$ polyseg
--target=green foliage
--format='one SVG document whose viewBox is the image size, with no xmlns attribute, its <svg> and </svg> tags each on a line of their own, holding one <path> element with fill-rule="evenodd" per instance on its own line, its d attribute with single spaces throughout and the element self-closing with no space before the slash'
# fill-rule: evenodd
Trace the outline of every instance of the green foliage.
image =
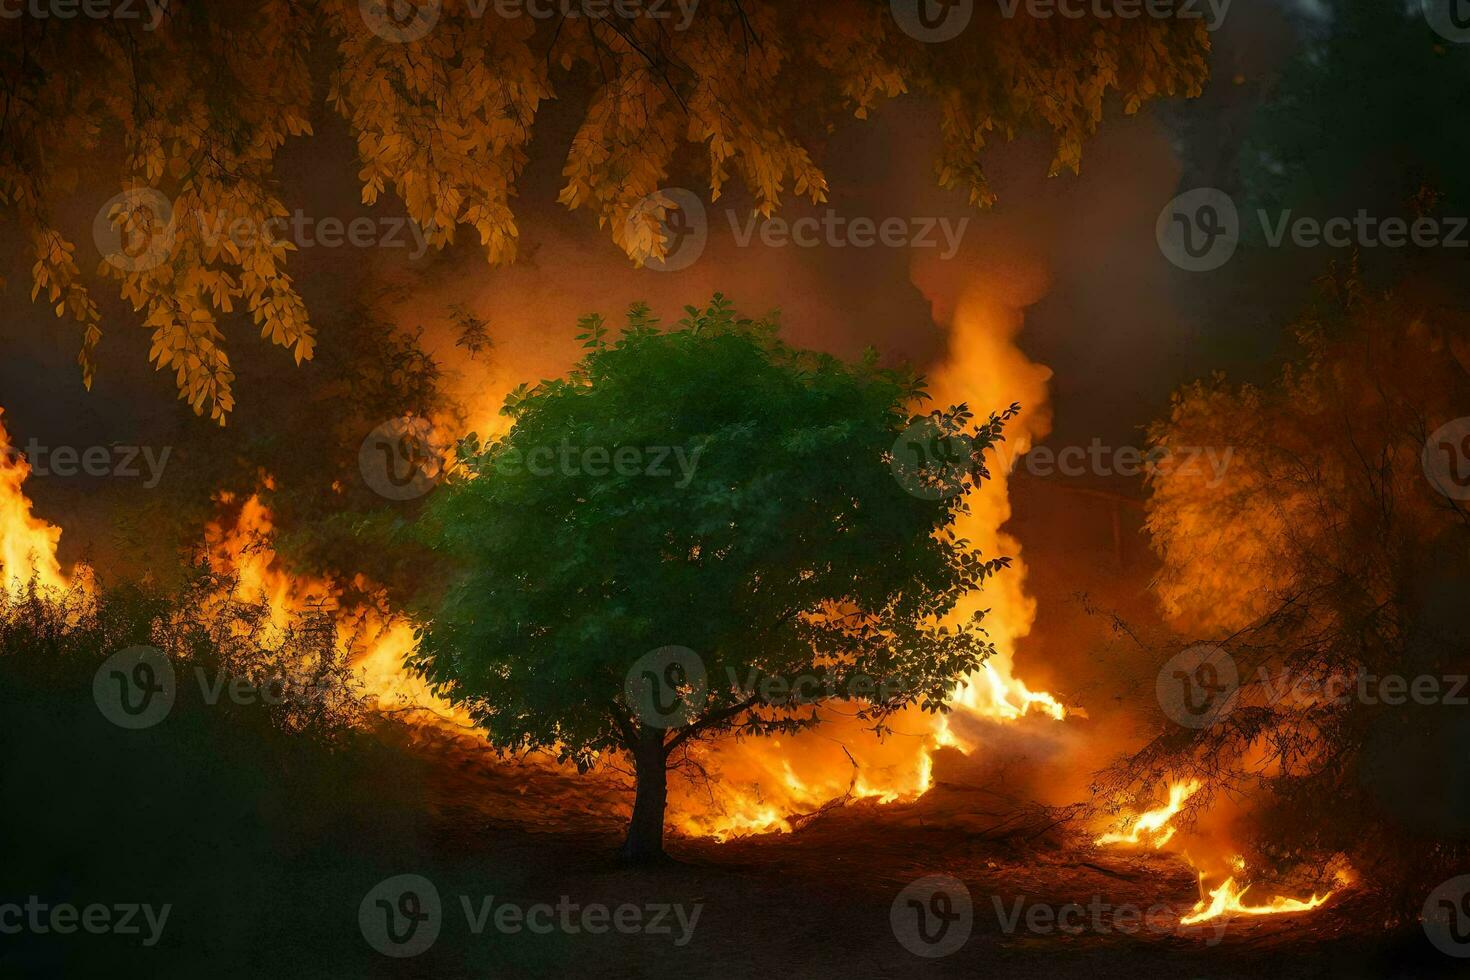
<svg viewBox="0 0 1470 980">
<path fill-rule="evenodd" d="M 816 672 L 838 679 L 840 691 L 859 675 L 896 684 L 859 694 L 867 716 L 880 726 L 889 713 L 911 704 L 939 712 L 957 680 L 980 666 L 992 650 L 979 623 L 939 625 L 959 600 L 1007 562 L 983 558 L 953 533 L 964 493 L 928 500 L 907 492 L 890 469 L 895 442 L 915 421 L 926 431 L 956 437 L 972 419 L 964 405 L 917 420 L 909 414 L 923 383 L 910 372 L 880 368 L 872 355 L 855 364 L 782 343 L 775 318 L 744 318 L 719 294 L 706 309 L 693 308 L 667 332 L 641 303 L 630 310 L 620 338 L 608 343 L 599 318 L 581 321 L 589 353 L 567 376 L 513 392 L 503 410 L 514 422 L 503 438 L 466 442 L 461 473 L 432 497 L 418 530 L 423 540 L 455 564 L 453 583 L 424 603 L 414 667 L 448 698 L 467 707 L 499 746 L 552 748 L 585 767 L 607 749 L 632 749 L 641 735 L 623 686 L 632 664 L 653 649 L 675 644 L 697 651 L 709 674 L 709 698 L 700 717 L 669 742 L 733 728 L 749 734 L 791 730 L 815 721 L 811 705 L 760 692 L 760 681 Z M 978 427 L 970 461 L 948 490 L 959 492 L 985 475 L 975 462 L 1017 409 L 1013 408 Z M 603 466 L 621 455 L 637 465 Z"/>
<path fill-rule="evenodd" d="M 1465 214 L 1470 198 L 1464 162 L 1470 154 L 1470 133 L 1446 121 L 1457 118 L 1470 95 L 1470 47 L 1449 43 L 1428 26 L 1418 4 L 1396 4 L 1373 0 L 1328 0 L 1323 25 L 1277 81 L 1241 149 L 1242 171 L 1251 208 L 1294 209 L 1300 214 L 1352 215 L 1366 205 L 1395 208 L 1392 214 L 1415 213 Z M 1260 223 L 1249 221 L 1245 226 L 1258 231 Z M 1437 209 L 1431 196 L 1443 198 Z M 1432 199 L 1422 198 L 1427 186 Z"/>
</svg>

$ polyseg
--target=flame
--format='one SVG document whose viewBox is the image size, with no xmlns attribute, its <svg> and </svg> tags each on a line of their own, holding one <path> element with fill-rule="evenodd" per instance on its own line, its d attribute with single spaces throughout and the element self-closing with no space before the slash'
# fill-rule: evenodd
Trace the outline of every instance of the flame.
<svg viewBox="0 0 1470 980">
<path fill-rule="evenodd" d="M 1141 844 L 1147 837 L 1155 849 L 1160 849 L 1174 837 L 1178 829 L 1168 824 L 1182 810 L 1184 803 L 1201 787 L 1198 781 L 1191 780 L 1170 784 L 1168 803 L 1158 808 L 1144 812 L 1126 821 L 1127 831 L 1104 833 L 1093 842 L 1100 846 L 1115 844 Z"/>
<path fill-rule="evenodd" d="M 31 471 L 29 464 L 13 445 L 1 419 L 0 421 L 0 573 L 3 577 L 3 587 L 11 598 L 17 597 L 33 581 L 43 589 L 60 590 L 70 586 L 70 578 L 62 572 L 57 556 L 61 529 L 33 516 L 31 502 L 22 488 Z"/>
<path fill-rule="evenodd" d="M 711 779 L 688 782 L 676 779 L 670 786 L 670 822 L 685 834 L 722 840 L 759 833 L 790 832 L 799 818 L 825 806 L 859 800 L 887 803 L 914 799 L 931 787 L 931 768 L 924 750 L 925 734 L 913 735 L 902 731 L 881 742 L 861 723 L 840 708 L 823 708 L 825 722 L 816 730 L 775 738 L 728 740 L 694 746 L 689 753 L 699 769 L 709 772 Z"/>
<path fill-rule="evenodd" d="M 1256 916 L 1309 911 L 1317 908 L 1326 903 L 1335 892 L 1330 891 L 1320 896 L 1315 893 L 1307 901 L 1277 895 L 1264 905 L 1247 905 L 1244 900 L 1250 885 L 1238 886 L 1234 876 L 1229 877 L 1205 897 L 1205 873 L 1199 872 L 1201 898 L 1190 914 L 1179 919 L 1182 926 L 1192 925 L 1226 915 L 1245 915 Z M 1244 860 L 1237 856 L 1231 860 L 1238 868 L 1244 869 Z"/>
<path fill-rule="evenodd" d="M 990 466 L 991 479 L 969 495 L 969 513 L 960 517 L 955 530 L 987 556 L 1011 556 L 1012 566 L 989 581 L 985 590 L 960 603 L 953 617 L 959 621 L 987 608 L 986 627 L 997 650 L 983 670 L 965 679 L 953 692 L 952 703 L 958 712 L 994 720 L 1015 720 L 1035 709 L 1060 721 L 1068 710 L 1051 694 L 1031 690 L 1015 676 L 1016 644 L 1031 631 L 1037 604 L 1026 588 L 1027 571 L 1020 541 L 1002 530 L 1013 514 L 1009 495 L 1010 468 L 1005 461 L 1019 458 L 1051 430 L 1048 390 L 1052 370 L 1029 360 L 1015 341 L 1025 320 L 1021 308 L 1002 301 L 978 286 L 964 293 L 954 312 L 948 358 L 931 378 L 931 389 L 937 404 L 966 402 L 978 416 L 1019 401 L 1024 411 L 1007 429 L 1005 443 L 996 450 L 996 465 Z M 936 744 L 953 745 L 969 752 L 975 748 L 952 730 L 947 718 L 940 717 L 935 732 Z"/>
<path fill-rule="evenodd" d="M 1224 862 L 1236 871 L 1214 889 L 1205 891 L 1206 872 L 1197 871 L 1201 897 L 1190 913 L 1179 920 L 1184 927 L 1228 915 L 1256 916 L 1308 911 L 1320 907 L 1336 892 L 1332 891 L 1303 900 L 1277 895 L 1264 905 L 1247 905 L 1244 900 L 1251 884 L 1239 885 L 1236 876 L 1245 874 L 1246 864 L 1243 855 L 1233 855 Z M 1186 801 L 1202 787 L 1198 780 L 1188 780 L 1170 784 L 1168 803 L 1155 809 L 1145 811 L 1125 821 L 1128 831 L 1105 833 L 1094 840 L 1095 845 L 1135 845 L 1149 843 L 1156 849 L 1161 849 L 1175 837 L 1177 830 L 1170 822 L 1182 809 Z M 1338 872 L 1339 882 L 1348 883 L 1346 870 Z"/>
<path fill-rule="evenodd" d="M 242 501 L 232 522 L 213 521 L 205 530 L 205 550 L 214 568 L 235 578 L 234 594 L 241 599 L 265 603 L 273 626 L 283 630 L 294 616 L 309 610 L 328 611 L 334 618 L 340 643 L 350 645 L 354 638 L 369 637 L 364 649 L 354 663 L 367 694 L 381 711 L 413 711 L 420 720 L 467 728 L 471 723 L 468 714 L 433 694 L 421 680 L 409 674 L 403 662 L 415 644 L 412 627 L 403 617 L 371 607 L 341 605 L 342 587 L 328 580 L 291 572 L 280 563 L 272 544 L 275 520 L 257 493 Z M 216 500 L 223 506 L 234 504 L 233 496 L 222 493 Z M 369 584 L 360 577 L 354 582 L 363 592 L 371 592 Z"/>
</svg>

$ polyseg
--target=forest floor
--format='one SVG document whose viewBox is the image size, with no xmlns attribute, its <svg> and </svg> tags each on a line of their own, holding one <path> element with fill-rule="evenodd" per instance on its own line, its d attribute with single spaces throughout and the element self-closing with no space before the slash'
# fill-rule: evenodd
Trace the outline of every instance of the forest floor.
<svg viewBox="0 0 1470 980">
<path fill-rule="evenodd" d="M 88 689 L 68 681 L 59 700 L 0 684 L 0 842 L 0 976 L 563 978 L 966 977 L 1065 978 L 1425 978 L 1466 976 L 1465 962 L 1440 955 L 1419 928 L 1386 934 L 1351 892 L 1310 913 L 1226 920 L 1178 929 L 1199 896 L 1190 867 L 1176 857 L 1095 848 L 1067 825 L 989 793 L 942 782 L 913 803 L 851 803 L 796 822 L 795 832 L 719 841 L 670 836 L 667 864 L 632 870 L 616 860 L 629 798 L 604 777 L 501 759 L 470 741 L 388 722 L 328 748 L 277 733 L 262 719 L 204 706 L 172 715 L 168 724 L 123 736 L 95 710 Z M 158 934 L 15 926 L 9 904 L 31 901 L 83 909 L 142 902 L 169 914 Z M 369 935 L 392 916 L 394 928 L 422 946 L 413 956 L 392 956 Z M 923 879 L 936 874 L 954 880 L 939 892 Z M 411 875 L 419 893 L 409 903 L 401 876 Z"/>
<path fill-rule="evenodd" d="M 1047 829 L 997 838 L 950 816 L 994 807 L 964 788 L 938 786 L 915 806 L 856 804 L 827 812 L 791 832 L 726 841 L 672 837 L 668 865 L 629 870 L 614 859 L 623 817 L 597 780 L 533 766 L 509 765 L 430 740 L 418 748 L 434 761 L 428 788 L 435 801 L 430 852 L 450 881 L 439 886 L 445 923 L 433 947 L 414 959 L 380 963 L 381 975 L 485 975 L 476 964 L 507 955 L 520 976 L 707 977 L 900 977 L 1135 978 L 1142 976 L 1205 978 L 1408 978 L 1465 976 L 1464 963 L 1439 954 L 1418 930 L 1393 934 L 1365 926 L 1366 908 L 1350 892 L 1309 913 L 1221 919 L 1184 929 L 1177 924 L 1199 898 L 1192 870 L 1175 856 L 1097 850 Z M 493 894 L 492 904 L 669 907 L 668 932 L 591 933 L 579 927 L 546 935 L 473 928 L 469 912 Z M 971 931 L 952 953 L 931 959 L 909 950 L 899 932 L 915 941 L 905 902 L 894 902 L 908 885 L 931 874 L 961 881 L 971 900 Z M 1078 908 L 1059 926 L 1056 913 L 1071 904 Z"/>
</svg>

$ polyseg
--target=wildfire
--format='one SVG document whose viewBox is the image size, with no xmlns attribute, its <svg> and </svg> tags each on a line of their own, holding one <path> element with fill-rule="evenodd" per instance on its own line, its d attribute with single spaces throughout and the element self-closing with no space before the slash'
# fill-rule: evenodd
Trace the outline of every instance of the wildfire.
<svg viewBox="0 0 1470 980">
<path fill-rule="evenodd" d="M 948 359 L 933 375 L 931 386 L 937 403 L 968 403 L 979 415 L 1019 400 L 1024 411 L 1007 429 L 1006 442 L 990 467 L 991 479 L 966 500 L 971 512 L 960 517 L 956 530 L 984 554 L 1011 556 L 1013 566 L 956 609 L 955 619 L 965 619 L 981 609 L 989 610 L 985 621 L 997 651 L 983 670 L 967 678 L 953 693 L 952 702 L 958 712 L 993 720 L 1015 720 L 1034 710 L 1060 721 L 1068 711 L 1052 694 L 1032 691 L 1015 676 L 1014 660 L 1017 643 L 1031 631 L 1037 605 L 1025 586 L 1027 573 L 1020 541 L 1003 530 L 1013 514 L 1009 494 L 1009 461 L 1019 458 L 1050 431 L 1049 390 L 1050 368 L 1031 362 L 1015 343 L 1024 318 L 1020 307 L 997 301 L 985 289 L 973 288 L 962 297 L 954 312 Z M 950 744 L 969 752 L 974 749 L 941 718 L 935 732 L 939 744 Z"/>
<path fill-rule="evenodd" d="M 964 723 L 968 718 L 1010 722 L 1032 713 L 1062 720 L 1069 710 L 1051 694 L 1032 690 L 1015 676 L 1015 644 L 1030 631 L 1035 614 L 1019 542 L 1001 529 L 1011 517 L 1006 465 L 992 465 L 992 479 L 973 495 L 956 531 L 987 555 L 1010 555 L 1013 567 L 954 611 L 957 622 L 987 608 L 986 628 L 997 651 L 984 668 L 955 687 L 950 717 L 912 710 L 893 720 L 893 734 L 881 742 L 842 704 L 823 709 L 825 721 L 817 730 L 780 739 L 731 740 L 691 748 L 691 755 L 716 777 L 703 786 L 671 787 L 671 820 L 686 833 L 719 838 L 792 829 L 792 820 L 835 801 L 868 800 L 887 803 L 917 798 L 933 785 L 933 752 L 944 746 L 970 753 L 981 748 Z M 238 501 L 223 496 L 219 503 L 234 510 L 232 522 L 215 522 L 206 531 L 204 546 L 216 569 L 233 575 L 240 597 L 265 601 L 277 629 L 307 609 L 331 609 L 344 643 L 352 636 L 371 637 L 355 666 L 383 710 L 410 710 L 461 725 L 469 721 L 407 674 L 401 664 L 414 643 L 410 625 L 400 617 L 377 608 L 338 608 L 342 589 L 330 581 L 292 573 L 280 563 L 272 545 L 273 518 L 260 496 Z M 1019 455 L 1050 429 L 1046 395 L 1050 369 L 1030 362 L 1015 344 L 1025 304 L 972 288 L 953 314 L 949 357 L 930 379 L 935 399 L 945 404 L 967 402 L 979 414 L 1021 400 L 1026 410 L 1008 433 L 1007 454 Z M 8 451 L 0 461 L 0 555 L 7 578 L 33 575 L 46 584 L 66 585 L 54 552 L 61 531 L 33 517 L 20 486 L 28 472 L 25 462 Z"/>
<path fill-rule="evenodd" d="M 31 503 L 22 488 L 31 471 L 24 457 L 13 447 L 2 420 L 0 420 L 0 573 L 3 577 L 3 587 L 12 598 L 33 581 L 43 588 L 64 590 L 71 582 L 62 571 L 56 554 L 62 530 L 34 516 Z"/>
<path fill-rule="evenodd" d="M 1172 840 L 1178 830 L 1169 823 L 1182 809 L 1184 804 L 1200 787 L 1198 780 L 1171 783 L 1168 803 L 1158 808 L 1144 812 L 1124 823 L 1129 829 L 1125 832 L 1112 832 L 1101 835 L 1093 842 L 1098 845 L 1151 843 L 1155 849 L 1159 849 Z"/>
</svg>

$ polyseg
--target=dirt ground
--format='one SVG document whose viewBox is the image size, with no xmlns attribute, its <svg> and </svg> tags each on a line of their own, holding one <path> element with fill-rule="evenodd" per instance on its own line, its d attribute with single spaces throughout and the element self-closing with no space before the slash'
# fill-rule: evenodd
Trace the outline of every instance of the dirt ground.
<svg viewBox="0 0 1470 980">
<path fill-rule="evenodd" d="M 881 807 L 862 803 L 826 813 L 794 832 L 726 842 L 673 838 L 669 866 L 631 871 L 613 860 L 622 818 L 593 778 L 502 765 L 427 745 L 437 757 L 431 790 L 437 801 L 428 856 L 444 909 L 443 927 L 431 948 L 410 960 L 370 959 L 358 963 L 373 976 L 892 977 L 1138 978 L 1405 978 L 1470 976 L 1465 963 L 1440 955 L 1418 931 L 1393 934 L 1368 926 L 1366 911 L 1350 892 L 1312 913 L 1218 921 L 1184 930 L 1176 924 L 1198 897 L 1191 869 L 1174 857 L 1100 851 L 1050 832 L 998 841 L 947 816 L 986 805 L 963 790 L 941 786 L 916 804 Z M 475 908 L 492 894 L 494 904 L 671 905 L 700 910 L 689 931 L 672 924 L 668 934 L 568 931 L 539 935 L 471 929 L 464 902 Z M 906 949 L 894 926 L 895 901 L 909 884 L 928 875 L 947 875 L 962 883 L 972 902 L 972 931 L 953 953 L 926 958 Z M 1061 930 L 1049 916 L 1073 903 L 1081 907 Z"/>
</svg>

